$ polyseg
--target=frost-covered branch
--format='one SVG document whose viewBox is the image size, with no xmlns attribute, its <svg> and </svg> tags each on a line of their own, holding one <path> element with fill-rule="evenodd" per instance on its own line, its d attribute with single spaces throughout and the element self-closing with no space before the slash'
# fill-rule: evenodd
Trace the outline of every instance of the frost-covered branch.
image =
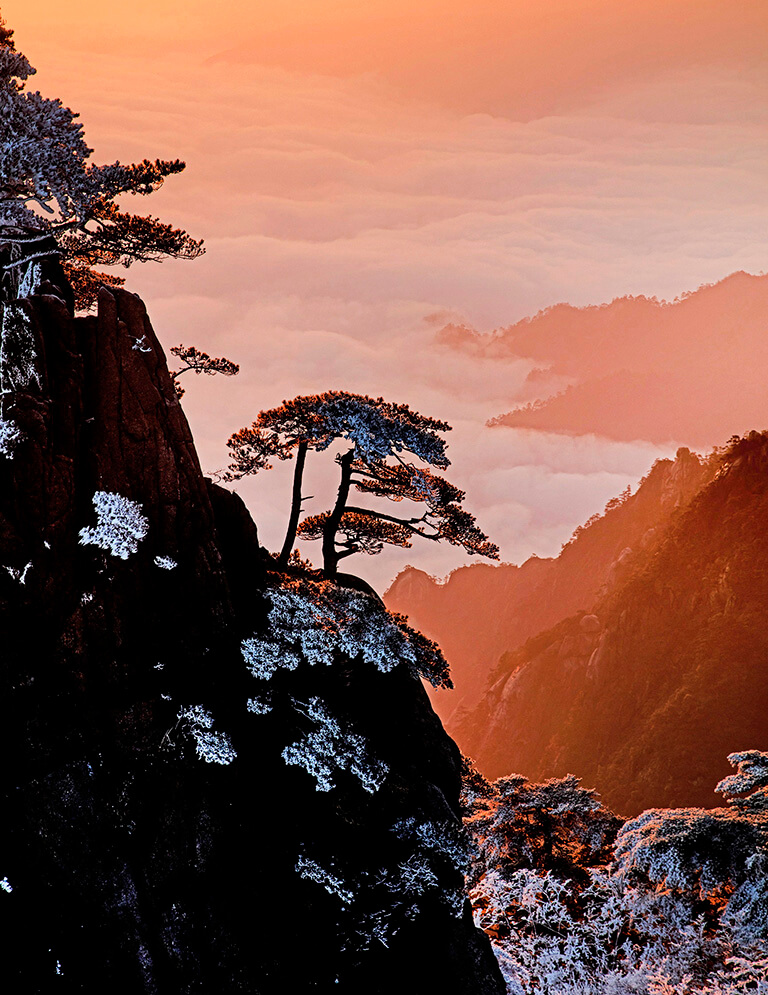
<svg viewBox="0 0 768 995">
<path fill-rule="evenodd" d="M 371 756 L 365 738 L 344 727 L 331 715 L 323 702 L 315 696 L 308 703 L 294 702 L 294 706 L 314 724 L 315 728 L 306 734 L 302 739 L 283 750 L 282 756 L 286 763 L 302 767 L 316 780 L 316 790 L 324 792 L 329 791 L 334 787 L 334 776 L 337 771 L 347 770 L 357 778 L 366 792 L 373 794 L 380 788 L 388 773 L 388 767 L 383 761 Z"/>
<path fill-rule="evenodd" d="M 92 498 L 98 521 L 96 527 L 83 527 L 79 533 L 81 545 L 93 544 L 101 548 L 114 556 L 124 560 L 138 551 L 138 543 L 146 537 L 150 523 L 143 514 L 139 503 L 113 492 L 97 491 Z"/>
<path fill-rule="evenodd" d="M 241 645 L 242 655 L 253 676 L 267 681 L 280 669 L 294 670 L 302 662 L 312 665 L 331 665 L 339 654 L 371 664 L 384 673 L 403 663 L 438 687 L 451 687 L 447 663 L 438 646 L 408 625 L 404 616 L 389 612 L 378 599 L 364 593 L 340 587 L 328 581 L 294 580 L 266 591 L 269 606 L 267 633 L 245 639 Z"/>
<path fill-rule="evenodd" d="M 178 718 L 187 728 L 195 742 L 197 756 L 206 762 L 228 765 L 236 758 L 237 754 L 227 733 L 214 731 L 212 714 L 202 705 L 183 707 L 178 714 Z"/>
</svg>

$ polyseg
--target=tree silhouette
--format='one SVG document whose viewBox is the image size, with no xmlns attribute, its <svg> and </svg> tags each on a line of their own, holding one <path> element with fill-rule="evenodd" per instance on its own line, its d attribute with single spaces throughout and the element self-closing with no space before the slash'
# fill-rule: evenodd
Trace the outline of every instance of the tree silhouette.
<svg viewBox="0 0 768 995">
<path fill-rule="evenodd" d="M 332 391 L 317 395 L 301 396 L 260 414 L 250 427 L 237 432 L 227 441 L 234 458 L 226 478 L 231 480 L 272 467 L 270 460 L 296 458 L 290 516 L 286 536 L 278 562 L 284 568 L 297 536 L 321 541 L 325 575 L 334 577 L 340 560 L 357 552 L 376 554 L 386 545 L 411 546 L 414 535 L 435 541 L 443 539 L 471 553 L 498 559 L 498 550 L 477 526 L 474 517 L 461 506 L 465 493 L 414 461 L 443 469 L 451 464 L 445 454 L 445 441 L 437 434 L 451 429 L 447 423 L 418 414 L 405 405 L 340 391 Z M 323 451 L 340 439 L 349 441 L 352 447 L 335 457 L 342 473 L 333 509 L 310 517 L 299 525 L 302 498 L 302 478 L 308 449 Z M 349 504 L 351 487 L 364 494 L 424 506 L 417 514 L 394 515 Z"/>
<path fill-rule="evenodd" d="M 120 209 L 114 201 L 123 194 L 148 195 L 160 187 L 167 176 L 183 171 L 185 164 L 179 160 L 147 160 L 126 166 L 118 162 L 101 166 L 87 163 L 92 151 L 86 144 L 78 117 L 58 99 L 44 98 L 39 92 L 26 90 L 26 80 L 36 72 L 24 55 L 17 51 L 10 31 L 0 17 L 0 223 L 12 227 L 3 234 L 3 241 L 16 242 L 23 248 L 13 267 L 56 254 L 60 255 L 74 288 L 76 307 L 89 308 L 101 284 L 121 285 L 124 279 L 94 270 L 94 265 L 130 265 L 135 261 L 159 260 L 165 257 L 195 258 L 203 252 L 202 242 L 150 216 L 136 216 Z M 52 251 L 47 241 L 53 233 L 59 248 Z"/>
<path fill-rule="evenodd" d="M 205 374 L 210 376 L 220 374 L 227 376 L 233 376 L 239 373 L 239 365 L 223 357 L 214 358 L 192 346 L 185 346 L 181 344 L 170 348 L 170 352 L 182 361 L 184 365 L 178 370 L 169 372 L 177 395 L 180 399 L 184 395 L 185 391 L 178 382 L 178 378 L 185 373 L 191 371 L 197 375 Z"/>
</svg>

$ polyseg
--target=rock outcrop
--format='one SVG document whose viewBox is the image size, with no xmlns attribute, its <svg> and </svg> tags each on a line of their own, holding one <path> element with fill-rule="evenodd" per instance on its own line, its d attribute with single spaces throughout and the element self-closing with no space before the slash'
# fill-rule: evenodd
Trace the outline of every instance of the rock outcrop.
<svg viewBox="0 0 768 995">
<path fill-rule="evenodd" d="M 0 845 L 0 919 L 4 940 L 3 980 L 13 992 L 282 993 L 289 991 L 500 993 L 505 990 L 494 959 L 462 896 L 458 750 L 443 731 L 413 670 L 396 657 L 378 667 L 364 646 L 331 646 L 324 661 L 277 643 L 272 619 L 283 587 L 309 597 L 322 586 L 312 578 L 276 576 L 240 498 L 205 480 L 160 347 L 140 299 L 122 290 L 101 291 L 97 316 L 73 318 L 66 286 L 39 274 L 22 288 L 30 295 L 4 304 L 0 361 L 0 679 L 3 697 Z M 272 664 L 248 670 L 248 649 Z M 379 610 L 357 591 L 353 608 Z"/>
</svg>

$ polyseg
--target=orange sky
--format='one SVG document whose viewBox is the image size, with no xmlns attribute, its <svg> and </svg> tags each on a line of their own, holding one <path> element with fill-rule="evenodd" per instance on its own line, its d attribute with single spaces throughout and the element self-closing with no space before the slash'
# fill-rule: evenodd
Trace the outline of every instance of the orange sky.
<svg viewBox="0 0 768 995">
<path fill-rule="evenodd" d="M 487 331 L 563 299 L 582 306 L 629 293 L 670 297 L 738 270 L 766 270 L 768 122 L 768 67 L 764 55 L 768 10 L 765 0 L 656 0 L 642 4 L 607 0 L 552 0 L 520 3 L 284 0 L 262 3 L 138 0 L 126 9 L 88 0 L 11 0 L 0 5 L 21 49 L 40 70 L 32 85 L 79 110 L 96 160 L 182 156 L 189 166 L 145 207 L 207 240 L 208 254 L 196 263 L 133 268 L 128 285 L 144 296 L 165 345 L 184 340 L 239 361 L 244 372 L 225 386 L 206 379 L 189 385 L 185 403 L 206 469 L 223 465 L 226 436 L 283 396 L 335 387 L 389 396 L 454 423 L 451 477 L 468 490 L 468 503 L 509 560 L 554 552 L 574 527 L 684 438 L 663 446 L 484 429 L 484 420 L 513 407 L 524 395 L 525 364 L 459 357 L 434 344 L 435 333 L 447 320 L 463 320 Z M 286 501 L 278 476 L 241 487 L 269 544 L 277 543 Z M 406 559 L 442 573 L 462 561 L 455 550 L 429 546 L 368 564 L 380 582 Z"/>
</svg>

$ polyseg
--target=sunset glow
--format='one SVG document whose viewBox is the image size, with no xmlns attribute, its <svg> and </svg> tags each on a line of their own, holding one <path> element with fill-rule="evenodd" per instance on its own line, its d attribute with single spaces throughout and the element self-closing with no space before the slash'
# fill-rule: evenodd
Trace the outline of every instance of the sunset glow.
<svg viewBox="0 0 768 995">
<path fill-rule="evenodd" d="M 130 15 L 96 2 L 9 2 L 2 11 L 38 73 L 32 84 L 80 112 L 95 161 L 181 156 L 188 169 L 156 196 L 150 209 L 206 241 L 207 255 L 194 263 L 132 268 L 127 286 L 143 295 L 166 348 L 183 340 L 238 361 L 243 372 L 232 383 L 193 382 L 184 401 L 206 469 L 224 466 L 226 437 L 265 408 L 293 395 L 340 388 L 390 397 L 453 423 L 451 477 L 468 492 L 472 509 L 507 561 L 555 552 L 577 524 L 646 472 L 653 459 L 691 441 L 683 435 L 606 441 L 597 434 L 574 437 L 517 429 L 487 429 L 486 421 L 532 399 L 526 359 L 457 353 L 435 341 L 442 326 L 453 322 L 489 332 L 563 300 L 580 307 L 638 294 L 669 299 L 740 270 L 758 274 L 766 269 L 768 76 L 763 49 L 768 13 L 764 2 L 658 2 L 639 4 L 584 0 L 499 4 L 372 2 L 219 3 L 137 2 Z M 255 513 L 263 540 L 274 548 L 283 532 L 286 477 L 276 474 L 238 487 Z M 463 562 L 454 549 L 422 551 L 419 565 L 441 574 Z M 382 584 L 408 559 L 408 551 L 375 559 L 364 567 Z M 707 444 L 723 442 L 714 427 Z"/>
</svg>

